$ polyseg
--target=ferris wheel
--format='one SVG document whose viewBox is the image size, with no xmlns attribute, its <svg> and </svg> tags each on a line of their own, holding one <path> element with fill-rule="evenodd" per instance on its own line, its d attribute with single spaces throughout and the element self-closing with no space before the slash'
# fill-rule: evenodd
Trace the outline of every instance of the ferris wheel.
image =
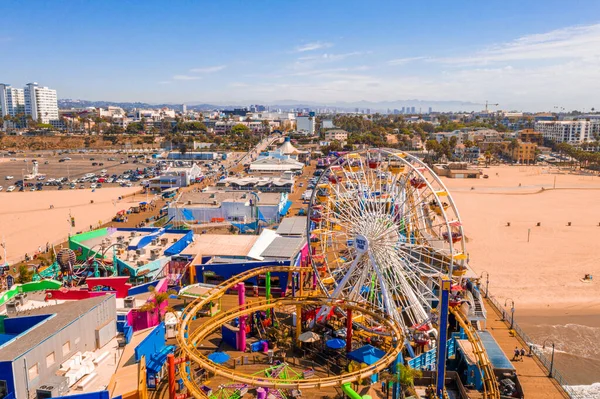
<svg viewBox="0 0 600 399">
<path fill-rule="evenodd" d="M 365 302 L 400 323 L 406 330 L 429 324 L 432 319 L 432 307 L 437 298 L 437 289 L 440 276 L 445 275 L 458 280 L 467 270 L 467 259 L 462 226 L 455 204 L 443 183 L 433 171 L 416 157 L 393 149 L 370 149 L 342 154 L 321 174 L 310 201 L 308 231 L 311 246 L 310 257 L 321 288 L 328 295 L 335 299 Z M 331 309 L 321 309 L 321 318 Z"/>
</svg>

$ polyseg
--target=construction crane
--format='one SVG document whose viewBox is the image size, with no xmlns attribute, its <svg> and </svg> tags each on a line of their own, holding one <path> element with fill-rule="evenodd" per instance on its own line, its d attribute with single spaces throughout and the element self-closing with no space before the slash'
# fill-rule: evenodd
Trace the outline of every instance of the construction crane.
<svg viewBox="0 0 600 399">
<path fill-rule="evenodd" d="M 484 103 L 477 103 L 477 105 L 485 105 L 485 110 L 487 114 L 488 111 L 488 106 L 497 106 L 500 104 L 496 103 L 489 103 L 486 99 L 486 102 Z"/>
</svg>

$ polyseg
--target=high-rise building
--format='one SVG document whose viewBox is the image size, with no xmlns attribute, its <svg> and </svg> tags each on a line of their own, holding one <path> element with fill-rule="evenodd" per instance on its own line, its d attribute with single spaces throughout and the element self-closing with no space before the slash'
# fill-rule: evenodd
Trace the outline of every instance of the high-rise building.
<svg viewBox="0 0 600 399">
<path fill-rule="evenodd" d="M 416 108 L 413 106 L 412 105 L 410 113 L 412 114 L 416 114 Z"/>
<path fill-rule="evenodd" d="M 534 131 L 542 133 L 543 137 L 558 143 L 580 144 L 589 141 L 593 141 L 597 135 L 600 135 L 600 120 L 574 120 L 570 121 L 539 121 L 534 124 Z"/>
<path fill-rule="evenodd" d="M 187 106 L 186 104 L 182 104 L 182 113 L 185 114 L 187 113 Z"/>
<path fill-rule="evenodd" d="M 404 114 L 406 113 L 405 107 L 402 107 L 401 109 L 401 113 Z"/>
<path fill-rule="evenodd" d="M 0 83 L 0 114 L 2 117 L 7 116 L 13 117 L 20 113 L 25 113 L 25 107 L 24 90 L 22 89 L 14 88 L 7 84 Z"/>
<path fill-rule="evenodd" d="M 432 112 L 432 107 L 429 107 L 428 109 L 428 113 L 431 114 Z"/>
<path fill-rule="evenodd" d="M 57 95 L 55 90 L 40 86 L 36 83 L 29 83 L 24 87 L 25 107 L 25 113 L 31 116 L 34 121 L 47 124 L 59 125 L 60 123 L 58 109 Z"/>
</svg>

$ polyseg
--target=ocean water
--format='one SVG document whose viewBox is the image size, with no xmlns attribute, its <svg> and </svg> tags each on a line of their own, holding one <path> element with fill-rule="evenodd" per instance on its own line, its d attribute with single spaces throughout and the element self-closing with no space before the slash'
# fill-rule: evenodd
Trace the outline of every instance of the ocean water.
<svg viewBox="0 0 600 399">
<path fill-rule="evenodd" d="M 600 316 L 567 316 L 555 318 L 527 317 L 516 320 L 537 347 L 541 347 L 544 341 L 547 341 L 544 351 L 549 359 L 552 351 L 551 342 L 555 342 L 555 351 L 554 366 L 563 376 L 571 389 L 578 393 L 580 398 L 600 399 Z"/>
</svg>

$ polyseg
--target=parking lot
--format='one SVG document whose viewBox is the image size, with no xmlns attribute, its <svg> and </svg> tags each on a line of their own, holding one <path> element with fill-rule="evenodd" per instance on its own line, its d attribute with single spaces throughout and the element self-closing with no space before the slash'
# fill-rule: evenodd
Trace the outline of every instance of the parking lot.
<svg viewBox="0 0 600 399">
<path fill-rule="evenodd" d="M 107 187 L 123 185 L 139 185 L 141 180 L 153 176 L 155 170 L 149 170 L 156 166 L 155 160 L 149 159 L 137 158 L 133 155 L 119 154 L 83 154 L 77 153 L 54 155 L 48 152 L 40 152 L 38 153 L 25 153 L 13 155 L 4 154 L 4 160 L 0 164 L 0 184 L 5 192 L 9 186 L 14 185 L 32 172 L 34 159 L 38 164 L 38 178 L 25 181 L 26 188 L 42 184 L 44 189 L 59 189 L 60 185 L 54 180 L 63 179 L 63 188 L 70 188 L 70 182 L 81 179 L 86 175 L 96 175 L 84 182 L 78 181 L 75 188 L 90 188 L 92 184 L 97 184 L 97 179 L 101 179 L 101 187 Z M 135 176 L 132 182 L 133 173 L 129 173 L 129 178 L 122 179 L 128 170 L 138 170 L 142 171 L 146 168 L 148 173 Z M 121 177 L 122 182 L 115 182 Z"/>
</svg>

